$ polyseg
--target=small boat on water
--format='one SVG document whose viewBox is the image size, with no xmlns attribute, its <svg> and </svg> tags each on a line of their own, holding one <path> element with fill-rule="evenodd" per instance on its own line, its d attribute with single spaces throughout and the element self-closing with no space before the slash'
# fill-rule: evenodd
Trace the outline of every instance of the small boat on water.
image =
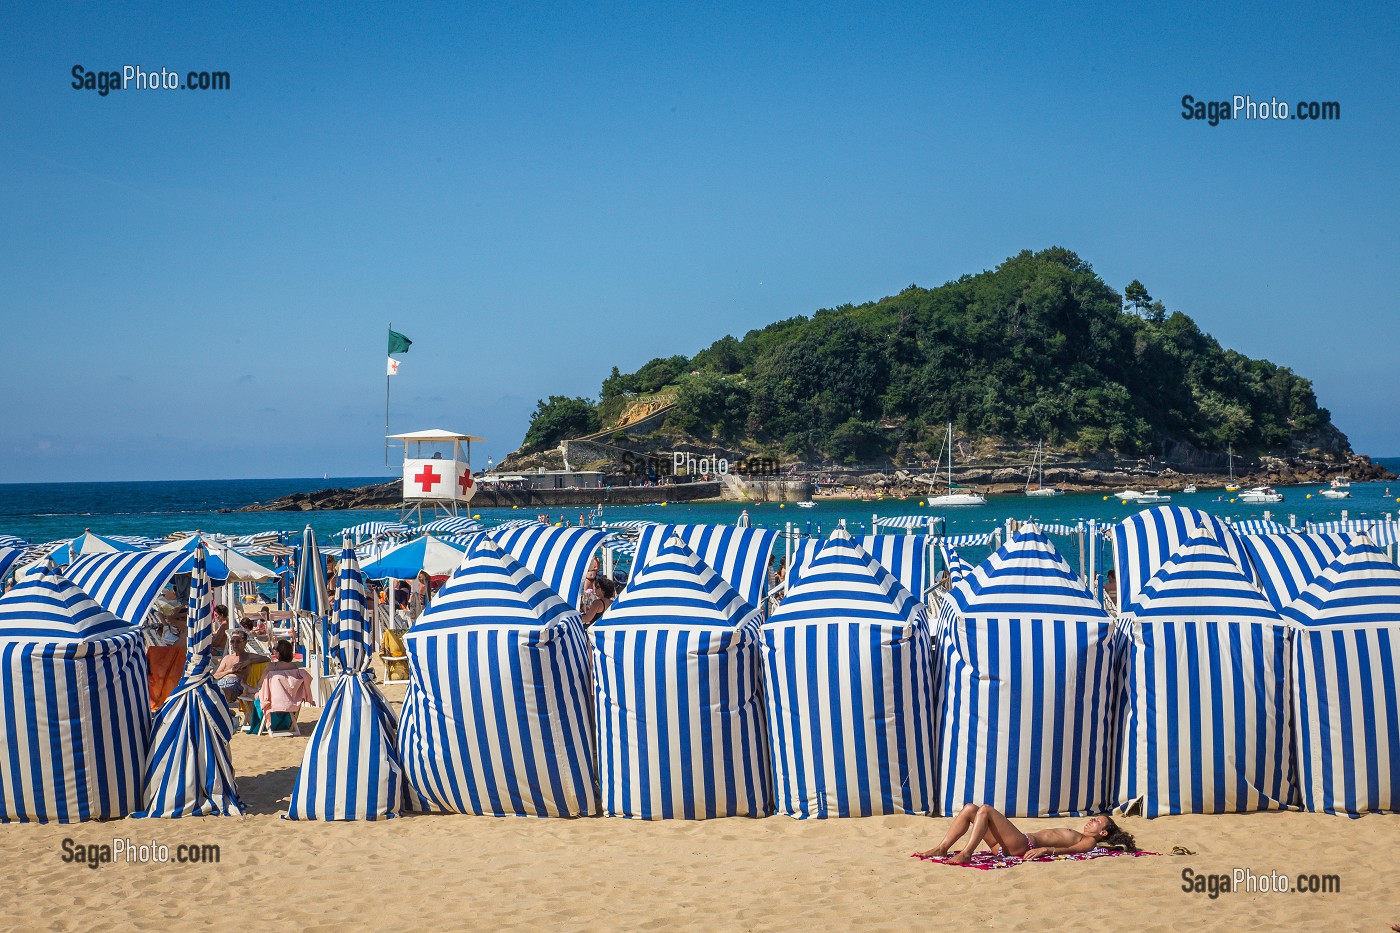
<svg viewBox="0 0 1400 933">
<path fill-rule="evenodd" d="M 1182 494 L 1194 494 L 1198 491 L 1196 484 L 1190 484 L 1182 489 Z"/>
<path fill-rule="evenodd" d="M 1321 490 L 1319 494 L 1323 497 L 1331 499 L 1343 499 L 1350 498 L 1351 494 L 1349 490 L 1344 488 L 1327 488 Z"/>
<path fill-rule="evenodd" d="M 1239 491 L 1240 487 L 1235 480 L 1233 465 L 1233 449 L 1231 444 L 1228 451 L 1229 461 L 1229 481 L 1225 487 L 1225 492 L 1235 492 Z"/>
<path fill-rule="evenodd" d="M 1132 500 L 1133 504 L 1147 505 L 1165 503 L 1171 501 L 1171 497 L 1155 491 L 1150 491 L 1139 495 L 1136 499 Z M 1125 504 L 1129 500 L 1124 500 Z"/>
<path fill-rule="evenodd" d="M 1047 488 L 1044 484 L 1044 466 L 1043 439 L 1038 445 L 1027 479 L 1024 494 L 1029 497 L 1051 497 L 1063 495 L 1063 490 L 1053 486 Z M 1031 475 L 1035 473 L 1038 464 L 1039 474 L 1038 483 L 1034 489 L 1031 485 Z"/>
<path fill-rule="evenodd" d="M 955 486 L 952 481 L 953 456 L 952 445 L 952 425 L 949 421 L 947 432 L 948 474 L 948 491 L 946 495 L 929 497 L 926 501 L 930 508 L 947 507 L 978 506 L 986 505 L 987 501 L 985 497 L 974 492 L 966 491 L 968 487 Z"/>
<path fill-rule="evenodd" d="M 1241 492 L 1237 498 L 1241 503 L 1252 504 L 1271 504 L 1283 501 L 1283 496 L 1270 486 L 1260 486 Z"/>
<path fill-rule="evenodd" d="M 1349 477 L 1343 476 L 1332 479 L 1329 487 L 1334 490 L 1349 490 L 1351 485 Z"/>
<path fill-rule="evenodd" d="M 796 503 L 796 507 L 806 509 L 815 507 L 815 503 L 809 500 L 807 501 L 800 501 Z"/>
<path fill-rule="evenodd" d="M 1132 501 L 1136 501 L 1144 495 L 1142 492 L 1130 489 L 1125 489 L 1114 494 L 1115 497 L 1126 503 Z"/>
</svg>

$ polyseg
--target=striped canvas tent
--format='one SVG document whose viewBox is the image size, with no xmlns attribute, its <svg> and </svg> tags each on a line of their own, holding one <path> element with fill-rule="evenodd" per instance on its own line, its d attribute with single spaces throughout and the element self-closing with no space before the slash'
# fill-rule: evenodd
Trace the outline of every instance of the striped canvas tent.
<svg viewBox="0 0 1400 933">
<path fill-rule="evenodd" d="M 1241 536 L 1274 535 L 1284 535 L 1293 533 L 1294 529 L 1281 523 L 1269 520 L 1259 519 L 1228 521 L 1229 527 L 1237 534 Z"/>
<path fill-rule="evenodd" d="M 105 610 L 47 563 L 0 597 L 0 822 L 72 822 L 125 816 L 140 807 L 143 766 L 150 737 L 146 659 L 139 634 L 131 625 Z"/>
<path fill-rule="evenodd" d="M 1364 540 L 1352 544 L 1327 566 L 1283 613 L 1294 624 L 1294 735 L 1302 803 L 1306 810 L 1333 813 L 1394 812 L 1400 809 L 1400 632 L 1400 569 L 1375 545 Z"/>
<path fill-rule="evenodd" d="M 1251 565 L 1243 550 L 1239 537 L 1219 518 L 1198 510 L 1173 506 L 1160 506 L 1140 511 L 1112 528 L 1115 556 L 1115 604 L 1123 615 L 1132 610 L 1143 587 L 1166 561 L 1188 540 L 1203 535 L 1211 536 L 1224 547 L 1249 582 L 1254 582 L 1255 576 Z"/>
<path fill-rule="evenodd" d="M 920 601 L 932 582 L 929 576 L 929 557 L 930 535 L 863 535 L 853 541 L 869 556 L 873 558 Z M 803 570 L 815 557 L 825 542 L 814 538 L 803 538 L 794 542 L 788 574 L 788 586 L 794 585 Z M 850 537 L 844 529 L 838 529 L 832 536 Z"/>
<path fill-rule="evenodd" d="M 602 806 L 607 815 L 646 819 L 766 816 L 771 795 L 761 687 L 759 613 L 677 536 L 653 552 L 616 601 L 592 627 Z"/>
<path fill-rule="evenodd" d="M 629 585 L 636 580 L 636 575 L 644 572 L 650 556 L 658 552 L 674 537 L 678 536 L 699 558 L 733 588 L 749 606 L 760 606 L 767 577 L 770 557 L 779 532 L 760 528 L 719 525 L 650 525 L 640 530 L 638 545 L 639 564 Z"/>
<path fill-rule="evenodd" d="M 435 520 L 424 524 L 418 529 L 420 532 L 440 535 L 445 534 L 469 534 L 483 531 L 484 527 L 480 521 L 467 516 L 452 516 Z"/>
<path fill-rule="evenodd" d="M 66 577 L 104 608 L 131 625 L 140 625 L 154 601 L 174 575 L 191 570 L 186 566 L 190 556 L 180 552 L 143 551 L 132 553 L 98 553 L 77 556 L 65 572 Z"/>
<path fill-rule="evenodd" d="M 1386 548 L 1394 544 L 1400 536 L 1400 523 L 1382 520 L 1364 520 L 1353 519 L 1342 521 L 1308 522 L 1307 527 L 1308 532 L 1326 534 L 1358 534 L 1367 536 L 1376 544 Z"/>
<path fill-rule="evenodd" d="M 933 805 L 932 648 L 924 606 L 884 567 L 863 550 L 844 530 L 837 530 L 790 584 L 781 603 L 762 628 L 769 745 L 777 812 L 798 818 L 844 817 L 896 813 L 929 814 Z"/>
<path fill-rule="evenodd" d="M 236 724 L 212 677 L 216 663 L 212 648 L 215 630 L 205 552 L 202 546 L 195 550 L 188 607 L 188 653 L 182 678 L 155 716 L 149 755 L 145 765 L 143 809 L 137 816 L 173 818 L 209 815 L 236 815 L 244 812 L 236 787 L 229 745 Z"/>
<path fill-rule="evenodd" d="M 487 532 L 521 564 L 553 590 L 569 606 L 578 606 L 582 595 L 584 576 L 588 566 L 607 535 L 605 530 L 582 527 L 554 527 L 534 521 L 511 527 L 502 526 Z"/>
<path fill-rule="evenodd" d="M 1116 804 L 1125 811 L 1140 808 L 1144 815 L 1239 812 L 1286 808 L 1293 793 L 1289 748 L 1291 649 L 1289 628 L 1216 538 L 1202 535 L 1185 543 L 1163 563 L 1143 588 L 1134 612 L 1120 619 L 1119 637 L 1124 663 Z"/>
<path fill-rule="evenodd" d="M 403 708 L 398 746 L 408 782 L 410 804 L 414 809 L 501 816 L 574 817 L 597 811 L 587 639 L 577 612 L 489 535 L 481 535 L 469 547 L 466 558 L 407 634 L 412 679 Z"/>
<path fill-rule="evenodd" d="M 956 535 L 938 536 L 939 542 L 953 548 L 988 546 L 992 545 L 997 539 L 998 533 L 994 531 L 981 533 Z"/>
<path fill-rule="evenodd" d="M 1093 814 L 1105 809 L 1113 747 L 1112 710 L 1115 664 L 1112 620 L 1049 540 L 1029 523 L 989 558 L 955 583 L 943 603 L 937 659 L 943 690 L 938 702 L 937 739 L 939 750 L 938 801 L 943 813 L 954 813 L 966 803 L 990 803 L 1009 816 L 1042 817 Z"/>
<path fill-rule="evenodd" d="M 26 551 L 28 546 L 18 546 L 0 545 L 0 582 L 4 579 L 11 567 L 15 565 Z"/>
<path fill-rule="evenodd" d="M 377 820 L 399 816 L 403 791 L 403 776 L 397 748 L 397 721 L 391 708 L 375 684 L 371 670 L 372 644 L 366 625 L 366 586 L 349 536 L 345 536 L 339 563 L 339 585 L 336 609 L 338 677 L 306 747 L 285 818 L 296 820 Z"/>
<path fill-rule="evenodd" d="M 1299 595 L 1326 566 L 1343 552 L 1353 539 L 1351 535 L 1337 534 L 1288 533 L 1242 536 L 1241 543 L 1256 572 L 1259 586 L 1276 610 L 1281 610 L 1294 601 Z"/>
</svg>

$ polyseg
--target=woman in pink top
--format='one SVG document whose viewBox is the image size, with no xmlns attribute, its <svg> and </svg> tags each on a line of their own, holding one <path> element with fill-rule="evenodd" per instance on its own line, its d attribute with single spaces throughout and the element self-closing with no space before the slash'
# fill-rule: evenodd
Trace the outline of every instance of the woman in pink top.
<svg viewBox="0 0 1400 933">
<path fill-rule="evenodd" d="M 275 649 L 276 659 L 268 664 L 259 685 L 257 695 L 259 716 L 266 710 L 271 717 L 269 725 L 272 732 L 287 732 L 292 730 L 292 715 L 303 704 L 316 705 L 310 690 L 311 674 L 294 662 L 292 644 L 287 640 L 278 640 Z"/>
</svg>

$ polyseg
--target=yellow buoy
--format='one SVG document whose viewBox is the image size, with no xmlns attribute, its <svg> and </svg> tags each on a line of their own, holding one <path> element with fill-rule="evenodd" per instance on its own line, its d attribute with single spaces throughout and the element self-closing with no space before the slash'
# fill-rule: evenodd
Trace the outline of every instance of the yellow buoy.
<svg viewBox="0 0 1400 933">
<path fill-rule="evenodd" d="M 785 508 L 785 503 L 780 503 L 779 505 L 780 509 L 783 508 Z"/>
<path fill-rule="evenodd" d="M 514 509 L 518 509 L 518 505 L 512 505 L 513 510 Z"/>
<path fill-rule="evenodd" d="M 1232 497 L 1229 501 L 1230 503 L 1234 503 L 1236 500 L 1233 498 Z"/>
<path fill-rule="evenodd" d="M 665 501 L 664 501 L 659 504 L 662 506 L 666 506 L 668 503 Z"/>
<path fill-rule="evenodd" d="M 1110 497 L 1106 495 L 1104 496 L 1103 497 L 1103 501 L 1107 501 L 1109 498 Z"/>
<path fill-rule="evenodd" d="M 1308 499 L 1312 498 L 1312 494 L 1308 494 L 1304 497 Z"/>
<path fill-rule="evenodd" d="M 918 505 L 922 507 L 925 506 L 925 502 L 923 500 L 919 500 Z M 1397 499 L 1397 501 L 1400 501 L 1400 499 Z"/>
</svg>

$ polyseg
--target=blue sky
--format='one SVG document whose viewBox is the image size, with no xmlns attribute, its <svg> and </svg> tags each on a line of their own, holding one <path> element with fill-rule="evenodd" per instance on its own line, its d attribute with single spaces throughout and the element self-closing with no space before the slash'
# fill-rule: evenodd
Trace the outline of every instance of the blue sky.
<svg viewBox="0 0 1400 933">
<path fill-rule="evenodd" d="M 1282 3 L 1235 13 L 1221 6 L 889 5 L 539 4 L 504 7 L 421 4 L 351 10 L 313 4 L 192 9 L 138 5 L 7 7 L 0 19 L 10 50 L 0 65 L 0 288 L 7 357 L 0 379 L 0 482 L 383 473 L 384 333 L 389 322 L 416 341 L 393 384 L 393 429 L 445 427 L 484 435 L 496 459 L 519 444 L 535 400 L 548 394 L 593 394 L 613 364 L 624 370 L 783 318 L 988 269 L 1023 248 L 1071 247 L 1118 289 L 1133 278 L 1229 346 L 1302 372 L 1360 452 L 1400 455 L 1395 352 L 1400 343 L 1397 198 L 1397 6 L 1338 11 Z M 1340 101 L 1341 121 L 1200 124 L 1180 118 L 1185 95 Z M 231 72 L 232 90 L 88 92 L 70 88 L 75 63 L 93 71 L 131 65 Z"/>
</svg>

